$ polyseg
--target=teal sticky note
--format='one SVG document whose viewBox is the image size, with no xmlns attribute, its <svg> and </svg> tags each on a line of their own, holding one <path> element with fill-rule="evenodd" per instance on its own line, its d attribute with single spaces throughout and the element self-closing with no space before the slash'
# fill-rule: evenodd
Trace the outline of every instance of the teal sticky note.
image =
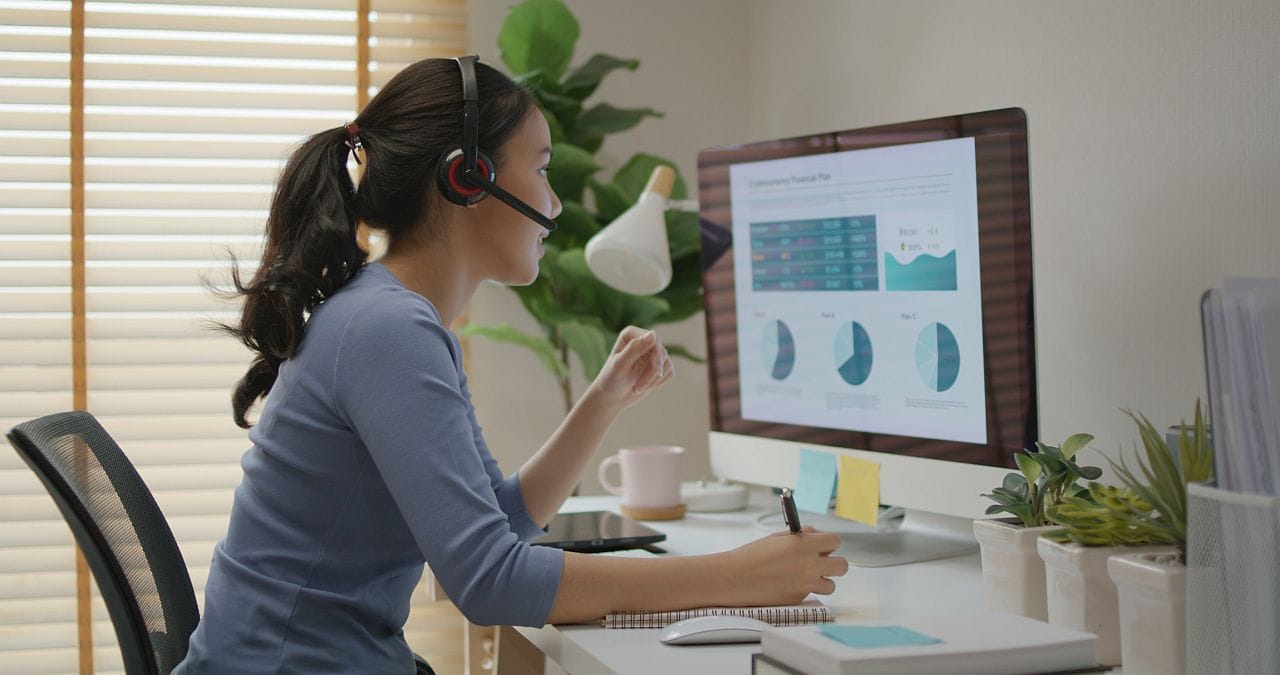
<svg viewBox="0 0 1280 675">
<path fill-rule="evenodd" d="M 902 626 L 893 625 L 871 626 L 839 625 L 822 625 L 820 629 L 822 634 L 847 646 L 855 648 L 867 648 L 924 645 L 942 643 L 940 639 L 931 637 Z"/>
<path fill-rule="evenodd" d="M 837 457 L 833 454 L 805 449 L 801 449 L 798 477 L 794 497 L 797 508 L 807 512 L 824 514 L 828 511 L 831 499 L 835 491 L 837 475 Z"/>
</svg>

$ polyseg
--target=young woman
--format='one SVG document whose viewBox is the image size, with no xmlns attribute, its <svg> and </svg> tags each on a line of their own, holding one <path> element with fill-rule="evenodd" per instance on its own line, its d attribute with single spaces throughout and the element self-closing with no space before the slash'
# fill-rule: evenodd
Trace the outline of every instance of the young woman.
<svg viewBox="0 0 1280 675">
<path fill-rule="evenodd" d="M 461 143 L 463 95 L 458 60 L 436 59 L 412 64 L 389 82 L 352 124 L 315 134 L 295 152 L 281 176 L 268 217 L 265 253 L 253 280 L 239 288 L 246 302 L 236 334 L 257 356 L 233 395 L 236 423 L 248 428 L 247 411 L 260 397 L 266 399 L 242 463 L 245 477 L 236 492 L 228 533 L 215 549 L 200 622 L 179 673 L 412 673 L 415 663 L 401 631 L 425 562 L 460 609 L 475 624 L 538 625 L 594 619 L 616 609 L 664 610 L 707 605 L 795 603 L 811 592 L 830 593 L 848 565 L 830 554 L 839 544 L 837 536 L 813 532 L 766 537 L 732 551 L 699 557 L 635 559 L 583 555 L 529 545 L 569 496 L 615 417 L 671 378 L 672 364 L 656 333 L 631 327 L 621 333 L 603 370 L 550 439 L 514 474 L 503 478 L 486 445 L 472 408 L 457 339 L 448 329 L 484 279 L 518 286 L 535 280 L 547 230 L 495 198 L 465 206 L 443 199 L 436 176 L 442 159 Z M 551 147 L 548 125 L 529 94 L 492 68 L 477 64 L 479 147 L 490 152 L 500 187 L 550 218 L 562 208 L 546 179 Z M 387 233 L 388 251 L 379 262 L 368 264 L 355 236 L 358 221 Z M 364 172 L 357 191 L 345 167 L 352 147 L 363 156 Z"/>
</svg>

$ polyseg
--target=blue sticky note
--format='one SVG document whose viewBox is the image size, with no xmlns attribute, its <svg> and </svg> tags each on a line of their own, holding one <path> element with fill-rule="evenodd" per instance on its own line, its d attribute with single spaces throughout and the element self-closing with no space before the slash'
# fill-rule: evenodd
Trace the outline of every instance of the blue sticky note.
<svg viewBox="0 0 1280 675">
<path fill-rule="evenodd" d="M 900 646 L 926 645 L 941 643 L 940 639 L 931 637 L 902 626 L 892 625 L 870 626 L 842 625 L 823 625 L 819 628 L 824 635 L 847 646 L 855 648 L 870 648 Z"/>
<path fill-rule="evenodd" d="M 794 497 L 797 508 L 807 512 L 824 514 L 828 511 L 831 499 L 835 492 L 837 475 L 837 457 L 833 454 L 805 449 L 801 449 L 797 484 L 794 493 Z"/>
</svg>

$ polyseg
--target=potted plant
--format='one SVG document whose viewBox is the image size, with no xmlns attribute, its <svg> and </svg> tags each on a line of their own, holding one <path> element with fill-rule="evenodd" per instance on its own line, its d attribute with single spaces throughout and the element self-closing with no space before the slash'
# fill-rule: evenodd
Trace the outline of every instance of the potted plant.
<svg viewBox="0 0 1280 675">
<path fill-rule="evenodd" d="M 569 68 L 579 33 L 578 21 L 560 0 L 526 0 L 512 7 L 503 23 L 498 41 L 502 60 L 514 78 L 531 91 L 549 123 L 553 154 L 547 177 L 564 206 L 553 235 L 547 239 L 537 281 L 527 286 L 511 288 L 541 327 L 541 334 L 530 335 L 505 324 L 495 326 L 467 325 L 458 332 L 529 348 L 559 382 L 566 414 L 574 403 L 570 374 L 570 353 L 576 354 L 588 381 L 594 378 L 606 360 L 619 332 L 628 325 L 645 327 L 682 320 L 703 309 L 698 213 L 671 208 L 665 212 L 673 271 L 671 284 L 657 295 L 644 296 L 622 293 L 600 282 L 585 265 L 584 247 L 591 237 L 637 201 L 655 166 L 666 165 L 678 172 L 670 198 L 685 199 L 688 191 L 673 162 L 647 153 L 633 156 L 609 178 L 604 177 L 594 157 L 608 135 L 631 129 L 647 117 L 662 116 L 650 108 L 622 109 L 603 102 L 586 103 L 606 76 L 618 70 L 635 70 L 640 62 L 597 53 L 576 68 Z M 702 359 L 677 344 L 665 343 L 670 354 L 701 363 Z"/>
<path fill-rule="evenodd" d="M 1079 494 L 1087 489 L 1077 483 L 1080 478 L 1092 481 L 1102 474 L 1098 467 L 1078 466 L 1075 461 L 1076 454 L 1093 440 L 1093 435 L 1078 432 L 1057 447 L 1038 442 L 1034 446 L 1014 455 L 1020 472 L 1006 474 L 1001 486 L 984 496 L 997 502 L 986 509 L 986 514 L 1010 513 L 1013 517 L 974 521 L 974 534 L 980 544 L 985 604 L 989 609 L 1006 611 L 1041 620 L 1047 620 L 1046 587 L 1044 565 L 1037 553 L 1036 540 L 1041 534 L 1057 528 L 1047 517 L 1045 508 L 1057 504 L 1066 497 Z"/>
<path fill-rule="evenodd" d="M 1091 501 L 1071 497 L 1049 511 L 1049 517 L 1064 528 L 1059 534 L 1049 536 L 1039 543 L 1049 582 L 1049 614 L 1051 623 L 1093 632 L 1098 636 L 1098 660 L 1107 666 L 1123 662 L 1126 673 L 1185 673 L 1185 567 L 1187 483 L 1207 480 L 1212 476 L 1213 454 L 1201 408 L 1197 401 L 1194 426 L 1183 425 L 1177 439 L 1177 456 L 1145 416 L 1125 411 L 1137 425 L 1145 453 L 1137 456 L 1138 474 L 1131 471 L 1124 459 L 1111 465 L 1123 485 L 1114 487 L 1090 484 Z"/>
</svg>

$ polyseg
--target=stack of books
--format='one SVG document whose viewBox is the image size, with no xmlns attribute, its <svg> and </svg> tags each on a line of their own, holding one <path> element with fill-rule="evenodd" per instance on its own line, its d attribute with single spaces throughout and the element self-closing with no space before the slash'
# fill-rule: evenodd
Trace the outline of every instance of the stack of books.
<svg viewBox="0 0 1280 675">
<path fill-rule="evenodd" d="M 807 675 L 1013 675 L 1029 673 L 1103 672 L 1109 669 L 1095 667 L 1095 636 L 1004 612 L 977 612 L 961 614 L 936 614 L 904 620 L 880 620 L 766 629 L 762 639 L 762 652 L 752 665 L 755 673 L 803 673 Z"/>
</svg>

